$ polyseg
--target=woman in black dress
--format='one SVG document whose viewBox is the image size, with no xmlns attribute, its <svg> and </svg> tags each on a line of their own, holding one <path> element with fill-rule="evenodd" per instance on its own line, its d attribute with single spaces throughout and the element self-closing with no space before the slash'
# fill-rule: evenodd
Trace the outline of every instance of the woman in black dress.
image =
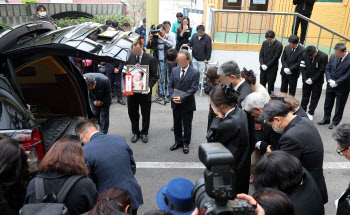
<svg viewBox="0 0 350 215">
<path fill-rule="evenodd" d="M 177 29 L 177 41 L 178 41 L 176 45 L 176 50 L 179 51 L 182 45 L 185 44 L 189 43 L 189 38 L 191 37 L 192 33 L 192 29 L 190 26 L 190 20 L 188 17 L 184 17 L 180 25 Z"/>
<path fill-rule="evenodd" d="M 250 168 L 249 137 L 247 115 L 243 110 L 237 107 L 238 99 L 238 95 L 231 84 L 226 84 L 228 85 L 214 87 L 210 93 L 210 102 L 214 112 L 217 116 L 213 121 L 209 129 L 207 136 L 208 142 L 219 142 L 226 146 L 230 150 L 234 157 L 235 161 L 232 165 L 232 168 L 236 176 L 236 182 L 233 188 L 235 189 L 235 193 L 248 193 L 249 187 Z"/>
</svg>

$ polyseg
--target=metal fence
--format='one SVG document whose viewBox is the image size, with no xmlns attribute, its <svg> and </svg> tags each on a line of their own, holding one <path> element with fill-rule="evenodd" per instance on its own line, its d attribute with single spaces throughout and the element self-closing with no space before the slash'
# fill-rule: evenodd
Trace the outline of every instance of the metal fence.
<svg viewBox="0 0 350 215">
<path fill-rule="evenodd" d="M 260 38 L 261 36 L 264 17 L 272 17 L 272 21 L 270 30 L 274 30 L 276 34 L 281 38 L 281 42 L 285 41 L 286 32 L 291 32 L 288 30 L 286 30 L 287 19 L 292 19 L 295 27 L 296 19 L 298 17 L 304 20 L 308 21 L 306 34 L 305 39 L 304 46 L 306 46 L 306 42 L 308 38 L 308 31 L 310 28 L 310 24 L 320 29 L 319 30 L 317 41 L 313 40 L 313 43 L 318 49 L 320 45 L 321 35 L 324 32 L 328 32 L 329 36 L 331 36 L 330 42 L 325 42 L 327 49 L 329 46 L 328 54 L 331 54 L 333 44 L 336 36 L 338 40 L 346 43 L 350 42 L 350 38 L 340 34 L 298 13 L 283 12 L 261 11 L 255 11 L 233 10 L 214 9 L 210 8 L 211 16 L 211 21 L 210 32 L 214 42 L 217 27 L 217 20 L 219 13 L 222 17 L 226 17 L 226 26 L 224 32 L 224 42 L 227 43 L 228 32 L 229 14 L 237 14 L 237 25 L 235 33 L 236 38 L 233 39 L 233 42 L 238 43 L 238 38 L 240 25 L 248 25 L 247 33 L 247 40 L 246 44 L 249 44 L 249 38 L 251 34 L 251 24 L 253 15 L 260 16 L 260 21 L 258 44 L 262 43 Z M 245 14 L 249 14 L 248 23 L 242 21 L 242 16 Z M 277 26 L 275 22 L 278 16 L 279 21 Z M 294 34 L 294 26 L 292 34 Z M 274 28 L 279 28 L 275 30 Z M 229 31 L 233 33 L 233 31 Z M 315 32 L 312 33 L 315 34 Z"/>
</svg>

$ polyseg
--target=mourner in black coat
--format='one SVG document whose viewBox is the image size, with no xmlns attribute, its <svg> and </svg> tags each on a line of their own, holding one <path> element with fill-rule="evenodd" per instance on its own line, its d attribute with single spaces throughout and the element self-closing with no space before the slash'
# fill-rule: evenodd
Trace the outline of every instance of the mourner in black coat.
<svg viewBox="0 0 350 215">
<path fill-rule="evenodd" d="M 79 215 L 88 211 L 92 209 L 98 197 L 96 186 L 90 178 L 83 178 L 77 181 L 68 194 L 64 203 L 67 207 L 70 214 L 75 215 Z M 44 178 L 44 182 L 45 190 L 46 194 L 52 191 L 56 196 L 63 185 L 70 176 L 70 175 L 61 173 L 54 171 L 50 171 L 44 174 L 40 174 L 36 177 L 38 177 Z M 35 190 L 35 182 L 36 178 L 34 178 L 29 184 L 27 190 L 27 195 L 25 200 L 25 204 L 37 203 L 36 195 Z"/>
<path fill-rule="evenodd" d="M 267 40 L 263 42 L 262 46 L 259 53 L 260 71 L 261 71 L 260 76 L 260 84 L 266 87 L 266 82 L 268 85 L 268 93 L 271 94 L 274 90 L 274 86 L 276 79 L 278 69 L 279 61 L 283 48 L 283 44 L 276 39 L 275 38 L 275 34 L 273 31 L 269 30 L 268 32 L 267 30 L 265 37 Z"/>
<path fill-rule="evenodd" d="M 313 123 L 308 118 L 293 115 L 286 104 L 281 101 L 275 100 L 270 100 L 264 107 L 260 117 L 266 121 L 272 127 L 275 132 L 282 134 L 282 135 L 278 144 L 278 149 L 286 152 L 294 156 L 299 159 L 303 167 L 308 170 L 313 177 L 321 192 L 324 204 L 328 202 L 328 197 L 327 190 L 323 173 L 323 166 L 324 152 L 323 143 L 321 137 Z"/>
<path fill-rule="evenodd" d="M 296 13 L 299 13 L 308 18 L 310 18 L 312 13 L 313 7 L 316 0 L 293 0 L 293 4 L 296 5 L 295 10 Z M 301 25 L 301 30 L 300 43 L 304 45 L 307 30 L 308 26 L 308 21 L 305 20 L 296 16 L 293 22 L 292 32 L 294 32 L 294 35 L 298 35 L 298 30 L 300 23 Z"/>
<path fill-rule="evenodd" d="M 111 89 L 110 80 L 104 75 L 100 73 L 88 73 L 84 74 L 84 78 L 89 88 L 89 94 L 90 106 L 101 127 L 101 132 L 107 134 L 109 127 L 109 111 L 111 103 L 112 97 L 112 93 Z"/>
<path fill-rule="evenodd" d="M 325 104 L 324 107 L 324 116 L 322 121 L 318 123 L 319 125 L 328 124 L 330 123 L 331 115 L 335 100 L 336 100 L 336 106 L 335 113 L 332 124 L 328 127 L 331 129 L 338 125 L 342 118 L 343 114 L 348 98 L 350 90 L 350 56 L 349 51 L 347 51 L 344 43 L 337 43 L 334 48 L 335 52 L 331 57 L 326 67 L 325 71 L 327 84 Z"/>
<path fill-rule="evenodd" d="M 193 113 L 196 109 L 196 105 L 195 98 L 194 94 L 197 92 L 199 79 L 200 75 L 198 71 L 189 65 L 190 60 L 190 56 L 188 52 L 183 50 L 178 53 L 178 67 L 173 68 L 168 85 L 171 102 L 171 107 L 173 111 L 174 126 L 175 144 L 169 149 L 172 151 L 178 149 L 179 147 L 183 147 L 183 152 L 188 155 L 189 151 L 189 146 L 191 142 L 192 124 L 193 117 Z M 182 131 L 182 126 L 184 131 Z"/>
<path fill-rule="evenodd" d="M 314 115 L 315 110 L 318 104 L 322 92 L 322 88 L 324 81 L 324 75 L 327 63 L 328 63 L 328 55 L 321 51 L 316 49 L 316 47 L 312 46 L 308 46 L 305 51 L 301 58 L 300 65 L 300 71 L 302 75 L 303 86 L 302 87 L 302 95 L 301 106 L 307 113 L 307 107 L 309 106 L 309 110 L 308 112 L 310 115 Z M 311 104 L 309 105 L 309 100 Z M 311 101 L 310 100 L 311 96 Z"/>
<path fill-rule="evenodd" d="M 128 112 L 129 116 L 132 126 L 132 132 L 134 135 L 131 141 L 133 143 L 137 142 L 141 134 L 143 143 L 148 143 L 148 137 L 147 137 L 149 129 L 150 123 L 151 105 L 152 89 L 154 85 L 158 80 L 157 69 L 157 59 L 151 55 L 147 53 L 142 51 L 143 47 L 142 43 L 139 39 L 134 45 L 132 53 L 127 61 L 126 65 L 134 65 L 138 64 L 143 65 L 149 65 L 149 89 L 150 89 L 149 93 L 145 94 L 138 93 L 134 93 L 134 95 L 128 95 L 127 100 Z M 139 112 L 139 107 L 141 107 L 142 121 L 142 128 L 140 131 L 139 124 L 140 115 Z"/>
<path fill-rule="evenodd" d="M 280 73 L 282 77 L 281 90 L 281 92 L 289 93 L 289 94 L 294 96 L 296 92 L 296 90 L 298 79 L 300 74 L 299 69 L 300 63 L 300 59 L 305 50 L 304 46 L 299 45 L 299 37 L 295 35 L 292 35 L 289 39 L 289 44 L 291 44 L 287 46 L 286 45 L 281 58 L 282 68 Z"/>
<path fill-rule="evenodd" d="M 234 157 L 235 161 L 232 166 L 232 168 L 236 175 L 236 184 L 235 188 L 236 193 L 248 193 L 249 189 L 250 165 L 250 150 L 249 139 L 248 122 L 246 112 L 236 106 L 238 98 L 235 94 L 237 95 L 231 84 L 228 84 L 223 87 L 219 86 L 215 87 L 210 94 L 210 101 L 216 114 L 219 115 L 213 121 L 209 129 L 207 136 L 208 142 L 220 142 L 230 150 Z"/>
</svg>

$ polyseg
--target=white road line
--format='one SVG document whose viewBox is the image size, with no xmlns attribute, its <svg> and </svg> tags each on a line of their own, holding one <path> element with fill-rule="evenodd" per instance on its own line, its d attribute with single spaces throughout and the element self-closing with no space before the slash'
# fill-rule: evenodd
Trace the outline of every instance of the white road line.
<svg viewBox="0 0 350 215">
<path fill-rule="evenodd" d="M 202 163 L 196 162 L 136 162 L 136 164 L 137 168 L 148 169 L 198 169 L 204 169 L 205 167 Z M 324 169 L 350 169 L 350 162 L 325 162 L 323 166 Z"/>
</svg>

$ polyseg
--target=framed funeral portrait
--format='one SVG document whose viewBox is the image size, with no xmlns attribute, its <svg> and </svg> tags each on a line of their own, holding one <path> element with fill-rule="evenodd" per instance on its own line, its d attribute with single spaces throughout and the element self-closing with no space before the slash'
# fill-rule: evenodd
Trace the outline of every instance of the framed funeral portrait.
<svg viewBox="0 0 350 215">
<path fill-rule="evenodd" d="M 129 72 L 132 76 L 132 83 L 130 83 L 132 87 L 132 92 L 135 93 L 146 93 L 146 95 L 149 91 L 149 66 L 147 65 L 141 65 L 138 64 L 134 65 L 127 65 L 127 75 Z"/>
</svg>

